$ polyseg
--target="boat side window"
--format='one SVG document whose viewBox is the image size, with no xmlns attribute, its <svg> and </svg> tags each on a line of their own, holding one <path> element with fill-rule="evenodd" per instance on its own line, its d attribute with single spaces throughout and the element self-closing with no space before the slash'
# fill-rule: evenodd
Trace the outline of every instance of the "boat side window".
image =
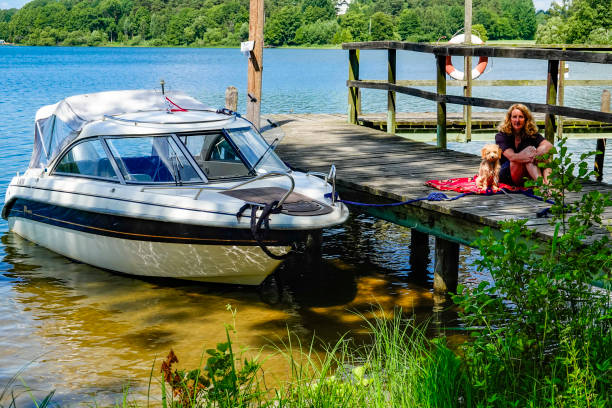
<svg viewBox="0 0 612 408">
<path fill-rule="evenodd" d="M 191 182 L 202 182 L 202 180 L 173 139 L 169 136 L 124 137 L 105 137 L 106 142 L 126 181 L 131 182 L 170 182 L 174 183 Z"/>
<path fill-rule="evenodd" d="M 199 166 L 209 179 L 214 180 L 233 178 L 237 178 L 249 176 L 249 170 L 240 157 L 237 151 L 221 132 L 209 133 L 192 135 L 178 135 L 179 139 L 183 142 Z"/>
<path fill-rule="evenodd" d="M 54 173 L 109 178 L 118 181 L 118 177 L 114 170 L 110 161 L 99 139 L 95 139 L 79 143 L 72 147 L 62 158 L 54 169 Z"/>
</svg>

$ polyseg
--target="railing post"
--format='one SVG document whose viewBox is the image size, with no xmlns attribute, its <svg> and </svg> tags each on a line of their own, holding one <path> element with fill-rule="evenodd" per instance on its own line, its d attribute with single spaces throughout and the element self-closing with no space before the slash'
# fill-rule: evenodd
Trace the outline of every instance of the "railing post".
<svg viewBox="0 0 612 408">
<path fill-rule="evenodd" d="M 446 103 L 438 101 L 437 104 L 437 148 L 447 148 L 446 120 Z M 436 55 L 437 75 L 437 92 L 438 96 L 446 94 L 446 73 L 445 69 L 446 63 L 446 57 L 443 55 Z"/>
<path fill-rule="evenodd" d="M 547 89 L 546 96 L 546 103 L 549 105 L 556 105 L 557 101 L 557 96 L 559 68 L 559 60 L 549 60 L 548 63 Z M 554 143 L 555 129 L 555 115 L 548 113 L 545 116 L 545 138 L 552 143 Z"/>
<path fill-rule="evenodd" d="M 596 150 L 601 152 L 601 154 L 596 154 L 595 159 L 595 171 L 598 173 L 597 177 L 597 181 L 603 181 L 603 169 L 605 153 L 606 145 L 606 139 L 601 138 L 597 139 Z M 610 112 L 610 108 L 611 98 L 610 91 L 604 90 L 601 97 L 601 112 Z"/>
<path fill-rule="evenodd" d="M 354 124 L 358 124 L 358 112 L 360 101 L 359 88 L 355 87 L 349 87 L 348 98 L 349 109 L 348 114 L 348 122 Z M 349 81 L 353 80 L 355 81 L 359 80 L 359 49 L 349 50 L 349 68 L 348 77 Z"/>
<path fill-rule="evenodd" d="M 472 0 L 465 0 L 464 7 L 464 44 L 471 45 L 472 35 Z M 466 84 L 464 88 L 464 97 L 472 97 L 472 60 L 471 56 L 465 56 L 464 61 L 464 68 Z M 472 136 L 472 105 L 464 105 L 465 135 L 465 141 L 470 143 Z"/>
<path fill-rule="evenodd" d="M 387 133 L 392 133 L 392 134 L 396 132 L 396 91 L 388 91 L 387 106 L 388 109 L 387 114 Z M 388 81 L 391 85 L 396 83 L 396 49 L 388 49 Z"/>
<path fill-rule="evenodd" d="M 560 61 L 559 64 L 558 94 L 558 100 L 557 104 L 560 106 L 564 105 L 565 74 L 567 70 L 565 63 L 565 61 Z M 563 118 L 560 114 L 557 117 L 558 124 L 557 122 L 557 139 L 561 139 L 563 136 Z M 565 51 L 565 48 L 562 49 Z"/>
</svg>

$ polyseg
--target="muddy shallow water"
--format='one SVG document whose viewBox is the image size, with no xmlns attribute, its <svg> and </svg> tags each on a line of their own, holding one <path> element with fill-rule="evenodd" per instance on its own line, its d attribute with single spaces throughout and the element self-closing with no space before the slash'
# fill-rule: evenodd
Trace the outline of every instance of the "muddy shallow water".
<svg viewBox="0 0 612 408">
<path fill-rule="evenodd" d="M 363 319 L 357 312 L 371 317 L 373 311 L 380 310 L 390 313 L 400 307 L 406 317 L 415 316 L 418 321 L 432 320 L 430 332 L 434 335 L 445 326 L 457 324 L 454 311 L 434 302 L 431 289 L 432 265 L 430 252 L 419 259 L 410 256 L 410 230 L 354 213 L 348 223 L 341 227 L 325 231 L 321 259 L 287 261 L 261 288 L 200 283 L 163 279 L 140 279 L 113 273 L 75 262 L 29 242 L 10 232 L 3 232 L 0 319 L 0 384 L 6 384 L 12 376 L 20 372 L 23 379 L 41 397 L 45 391 L 57 390 L 55 400 L 68 404 L 87 402 L 110 403 L 121 398 L 122 388 L 129 383 L 135 399 L 145 399 L 153 363 L 153 398 L 159 397 L 159 364 L 171 348 L 178 355 L 181 367 L 194 368 L 200 360 L 202 351 L 226 340 L 225 325 L 234 323 L 228 304 L 236 312 L 234 341 L 237 346 L 249 348 L 253 354 L 260 350 L 268 359 L 264 365 L 266 377 L 280 379 L 287 377 L 287 366 L 284 359 L 276 355 L 272 346 L 287 343 L 289 333 L 307 345 L 314 338 L 314 350 L 319 353 L 345 335 L 357 344 L 368 340 Z M 480 278 L 467 274 L 467 265 L 475 254 L 467 248 L 462 248 L 461 282 L 476 281 Z"/>
</svg>

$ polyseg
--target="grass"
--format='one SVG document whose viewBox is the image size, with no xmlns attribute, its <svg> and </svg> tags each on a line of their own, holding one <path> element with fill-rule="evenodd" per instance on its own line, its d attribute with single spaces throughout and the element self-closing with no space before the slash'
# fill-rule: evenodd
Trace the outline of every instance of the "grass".
<svg viewBox="0 0 612 408">
<path fill-rule="evenodd" d="M 403 320 L 401 311 L 397 311 L 390 319 L 378 317 L 371 321 L 364 319 L 371 334 L 371 342 L 363 346 L 356 346 L 345 336 L 328 349 L 322 358 L 313 350 L 313 343 L 303 346 L 298 337 L 289 333 L 288 340 L 275 346 L 277 353 L 284 357 L 289 368 L 289 378 L 279 382 L 276 387 L 266 387 L 263 366 L 257 359 L 251 360 L 232 355 L 231 341 L 217 345 L 217 350 L 207 350 L 209 357 L 204 367 L 190 372 L 175 370 L 166 371 L 165 378 L 184 378 L 184 381 L 166 381 L 162 383 L 163 407 L 260 407 L 264 406 L 317 407 L 454 407 L 471 404 L 471 388 L 462 369 L 461 361 L 446 345 L 444 339 L 429 340 L 425 334 L 425 326 L 416 326 L 412 320 Z M 225 360 L 223 356 L 232 356 Z"/>
<path fill-rule="evenodd" d="M 118 408 L 136 408 L 160 405 L 164 408 L 251 407 L 333 408 L 338 407 L 435 407 L 514 406 L 511 401 L 503 400 L 503 388 L 511 388 L 512 384 L 495 385 L 481 402 L 475 399 L 474 377 L 464 355 L 458 354 L 447 346 L 444 338 L 427 339 L 425 325 L 415 325 L 414 320 L 404 318 L 399 309 L 390 317 L 385 317 L 382 311 L 372 320 L 363 319 L 371 335 L 371 341 L 359 347 L 347 337 L 343 337 L 322 355 L 315 351 L 314 341 L 304 345 L 297 335 L 290 333 L 285 341 L 274 346 L 275 353 L 285 358 L 288 369 L 288 378 L 277 381 L 267 381 L 264 370 L 266 361 L 259 356 L 247 357 L 247 350 L 236 351 L 230 335 L 235 332 L 232 325 L 226 325 L 227 341 L 205 351 L 199 366 L 192 370 L 180 370 L 173 368 L 176 357 L 172 351 L 162 365 L 162 375 L 159 381 L 159 391 L 153 390 L 150 399 L 151 385 L 158 376 L 152 367 L 146 402 L 132 400 L 128 385 L 114 406 Z M 576 351 L 576 344 L 568 344 L 567 364 L 558 364 L 557 369 L 572 369 L 572 379 L 565 389 L 541 376 L 533 376 L 533 395 L 521 395 L 521 406 L 544 406 L 542 396 L 547 394 L 552 406 L 605 406 L 596 404 L 604 400 L 591 393 L 592 373 L 580 367 L 572 367 L 572 351 Z M 0 393 L 0 408 L 18 408 L 24 392 L 16 396 L 11 390 L 21 373 L 17 373 Z M 40 402 L 30 394 L 29 406 L 40 408 L 56 405 L 52 401 L 55 392 L 50 392 Z M 29 394 L 29 388 L 24 385 L 22 389 Z"/>
</svg>

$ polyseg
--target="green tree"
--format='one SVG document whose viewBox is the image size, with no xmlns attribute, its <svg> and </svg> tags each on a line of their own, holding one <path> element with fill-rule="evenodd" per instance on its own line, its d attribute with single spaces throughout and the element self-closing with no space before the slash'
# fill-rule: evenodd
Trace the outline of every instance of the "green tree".
<svg viewBox="0 0 612 408">
<path fill-rule="evenodd" d="M 376 41 L 379 40 L 391 40 L 395 39 L 394 24 L 392 16 L 389 15 L 382 12 L 377 12 L 372 15 L 371 20 L 371 33 L 370 33 L 372 40 Z"/>
<path fill-rule="evenodd" d="M 332 43 L 334 35 L 340 28 L 338 24 L 335 20 L 330 20 L 326 21 L 321 21 L 314 23 L 303 25 L 296 31 L 295 40 L 296 44 L 317 44 L 319 45 Z"/>
<path fill-rule="evenodd" d="M 410 41 L 414 41 L 416 35 L 420 33 L 420 21 L 418 12 L 414 9 L 403 9 L 398 19 L 398 32 L 400 35 L 402 40 Z"/>
<path fill-rule="evenodd" d="M 275 14 L 271 16 L 265 27 L 265 40 L 267 44 L 274 45 L 286 45 L 294 44 L 294 40 L 297 30 L 301 25 L 299 8 L 292 6 L 284 6 L 278 10 Z"/>
<path fill-rule="evenodd" d="M 358 11 L 353 12 L 350 8 L 347 13 L 339 18 L 339 23 L 342 28 L 349 30 L 350 34 L 354 41 L 367 41 L 370 39 L 369 32 L 369 20 L 366 15 Z"/>
<path fill-rule="evenodd" d="M 185 29 L 189 27 L 197 14 L 195 10 L 190 8 L 184 8 L 172 16 L 169 21 L 166 30 L 165 37 L 167 43 L 171 45 L 183 45 L 188 44 L 190 39 L 193 41 L 195 38 L 195 33 L 193 29 L 190 30 L 191 34 L 190 38 L 186 38 L 185 33 Z"/>
</svg>

